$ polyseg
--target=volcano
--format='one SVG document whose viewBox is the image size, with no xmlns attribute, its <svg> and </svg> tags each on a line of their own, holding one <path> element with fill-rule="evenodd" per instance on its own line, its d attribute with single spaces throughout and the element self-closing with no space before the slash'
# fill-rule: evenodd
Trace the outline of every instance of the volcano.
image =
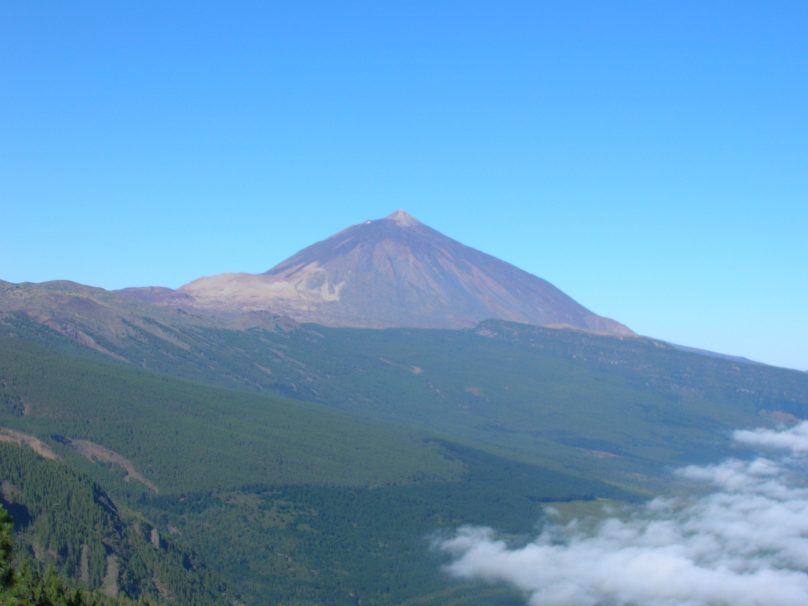
<svg viewBox="0 0 808 606">
<path fill-rule="evenodd" d="M 228 273 L 198 279 L 180 288 L 180 293 L 189 296 L 192 306 L 223 311 L 269 311 L 301 321 L 336 326 L 369 327 L 467 328 L 485 319 L 500 319 L 529 324 L 573 328 L 600 333 L 624 336 L 633 335 L 632 331 L 616 321 L 596 315 L 548 282 L 499 259 L 464 245 L 425 225 L 400 209 L 383 219 L 364 221 L 306 248 L 262 274 Z"/>
</svg>

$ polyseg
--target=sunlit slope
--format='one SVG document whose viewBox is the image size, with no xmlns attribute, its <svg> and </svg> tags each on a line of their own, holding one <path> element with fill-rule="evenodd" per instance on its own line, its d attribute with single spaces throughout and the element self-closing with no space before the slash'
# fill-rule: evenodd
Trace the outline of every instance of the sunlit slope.
<svg viewBox="0 0 808 606">
<path fill-rule="evenodd" d="M 292 364 L 283 365 L 286 377 L 277 369 L 275 388 L 326 401 L 340 407 L 414 424 L 427 424 L 524 459 L 568 466 L 601 477 L 637 478 L 634 473 L 655 474 L 672 465 L 709 460 L 726 455 L 730 449 L 729 432 L 735 428 L 783 422 L 808 416 L 808 374 L 682 352 L 662 342 L 646 339 L 623 339 L 499 322 L 486 322 L 471 332 L 399 330 L 371 331 L 326 329 L 310 326 L 307 331 L 291 332 L 276 340 L 287 358 L 305 362 L 308 373 L 318 378 L 304 383 Z M 253 334 L 230 335 L 235 340 L 254 340 Z"/>
<path fill-rule="evenodd" d="M 575 468 L 588 474 L 647 474 L 666 466 L 709 459 L 726 454 L 729 447 L 728 432 L 733 428 L 785 421 L 792 417 L 808 417 L 808 376 L 804 373 L 683 352 L 662 342 L 646 339 L 623 339 L 489 321 L 474 331 L 389 330 L 331 329 L 310 325 L 287 331 L 199 329 L 182 335 L 194 344 L 183 352 L 160 344 L 147 349 L 138 343 L 137 354 L 149 367 L 202 380 L 251 389 L 270 389 L 299 398 L 318 401 L 340 408 L 433 431 L 544 465 Z"/>
<path fill-rule="evenodd" d="M 527 461 L 592 476 L 644 482 L 665 467 L 723 456 L 730 448 L 728 433 L 732 428 L 779 422 L 808 416 L 808 374 L 692 353 L 652 339 L 610 337 L 488 320 L 471 331 L 400 329 L 377 330 L 333 328 L 311 325 L 239 329 L 173 324 L 169 340 L 135 330 L 115 342 L 93 332 L 92 324 L 82 324 L 82 330 L 126 363 L 202 382 L 255 391 L 270 391 L 405 425 Z M 22 317 L 7 318 L 4 330 L 54 348 L 79 347 L 67 338 Z"/>
<path fill-rule="evenodd" d="M 441 454 L 436 447 L 405 431 L 396 431 L 373 422 L 353 419 L 342 413 L 272 395 L 240 393 L 161 376 L 120 365 L 115 365 L 44 349 L 17 339 L 0 339 L 0 424 L 37 434 L 58 453 L 86 460 L 98 460 L 113 474 L 129 477 L 129 484 L 149 492 L 179 492 L 187 490 L 239 486 L 246 483 L 314 483 L 370 485 L 393 482 L 405 482 L 417 477 L 453 478 L 461 472 L 461 466 Z"/>
</svg>

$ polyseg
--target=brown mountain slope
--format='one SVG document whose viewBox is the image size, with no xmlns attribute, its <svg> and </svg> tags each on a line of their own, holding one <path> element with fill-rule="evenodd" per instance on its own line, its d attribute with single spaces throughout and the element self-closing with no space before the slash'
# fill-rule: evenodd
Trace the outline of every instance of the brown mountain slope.
<svg viewBox="0 0 808 606">
<path fill-rule="evenodd" d="M 272 330 L 291 328 L 295 322 L 266 312 L 255 311 L 244 313 L 212 313 L 191 308 L 188 304 L 190 297 L 177 291 L 160 288 L 136 288 L 112 291 L 67 281 L 13 284 L 0 280 L 0 333 L 4 325 L 13 333 L 16 318 L 40 324 L 89 348 L 119 359 L 129 359 L 115 352 L 127 351 L 133 343 L 170 345 L 186 351 L 190 347 L 181 330 L 195 327 L 220 328 L 238 330 L 256 327 Z"/>
<path fill-rule="evenodd" d="M 214 310 L 242 311 L 267 310 L 299 320 L 338 326 L 452 328 L 469 327 L 484 319 L 494 318 L 538 325 L 555 325 L 617 335 L 632 335 L 631 331 L 619 323 L 592 313 L 549 283 L 514 266 L 462 244 L 421 223 L 403 211 L 398 211 L 384 218 L 355 225 L 301 251 L 263 274 L 224 274 L 199 279 L 182 287 L 180 292 L 191 297 L 191 305 Z"/>
</svg>

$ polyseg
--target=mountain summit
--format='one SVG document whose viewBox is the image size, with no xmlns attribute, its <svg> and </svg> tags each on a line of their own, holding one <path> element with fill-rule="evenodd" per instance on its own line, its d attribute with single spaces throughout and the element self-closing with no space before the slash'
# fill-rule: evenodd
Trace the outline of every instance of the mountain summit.
<svg viewBox="0 0 808 606">
<path fill-rule="evenodd" d="M 423 224 L 402 209 L 381 219 L 364 221 L 304 249 L 262 274 L 227 273 L 199 279 L 182 287 L 179 291 L 190 297 L 193 306 L 232 311 L 268 310 L 298 320 L 337 326 L 452 328 L 470 327 L 482 320 L 493 318 L 538 325 L 562 326 L 617 335 L 633 335 L 629 329 L 615 321 L 595 315 L 546 281 L 491 256 L 464 245 Z"/>
</svg>

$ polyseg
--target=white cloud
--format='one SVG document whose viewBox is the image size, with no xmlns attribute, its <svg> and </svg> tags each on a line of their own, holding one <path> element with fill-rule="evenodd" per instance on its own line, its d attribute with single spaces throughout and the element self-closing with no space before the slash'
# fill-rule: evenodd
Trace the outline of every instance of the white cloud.
<svg viewBox="0 0 808 606">
<path fill-rule="evenodd" d="M 520 546 L 509 545 L 490 528 L 460 528 L 453 538 L 441 542 L 438 547 L 454 557 L 447 569 L 453 576 L 508 583 L 525 592 L 529 606 L 805 606 L 808 602 L 808 491 L 797 478 L 806 460 L 798 456 L 808 452 L 808 422 L 785 431 L 735 432 L 735 439 L 743 444 L 778 448 L 796 456 L 778 461 L 762 458 L 746 461 L 732 459 L 710 467 L 689 466 L 677 472 L 680 477 L 707 487 L 708 491 L 675 498 L 657 499 L 623 517 L 608 517 L 586 532 L 585 525 L 549 526 L 532 543 Z"/>
<path fill-rule="evenodd" d="M 733 437 L 737 442 L 751 446 L 791 451 L 795 455 L 808 453 L 808 421 L 805 421 L 786 430 L 778 431 L 768 429 L 740 430 L 734 432 Z"/>
</svg>

